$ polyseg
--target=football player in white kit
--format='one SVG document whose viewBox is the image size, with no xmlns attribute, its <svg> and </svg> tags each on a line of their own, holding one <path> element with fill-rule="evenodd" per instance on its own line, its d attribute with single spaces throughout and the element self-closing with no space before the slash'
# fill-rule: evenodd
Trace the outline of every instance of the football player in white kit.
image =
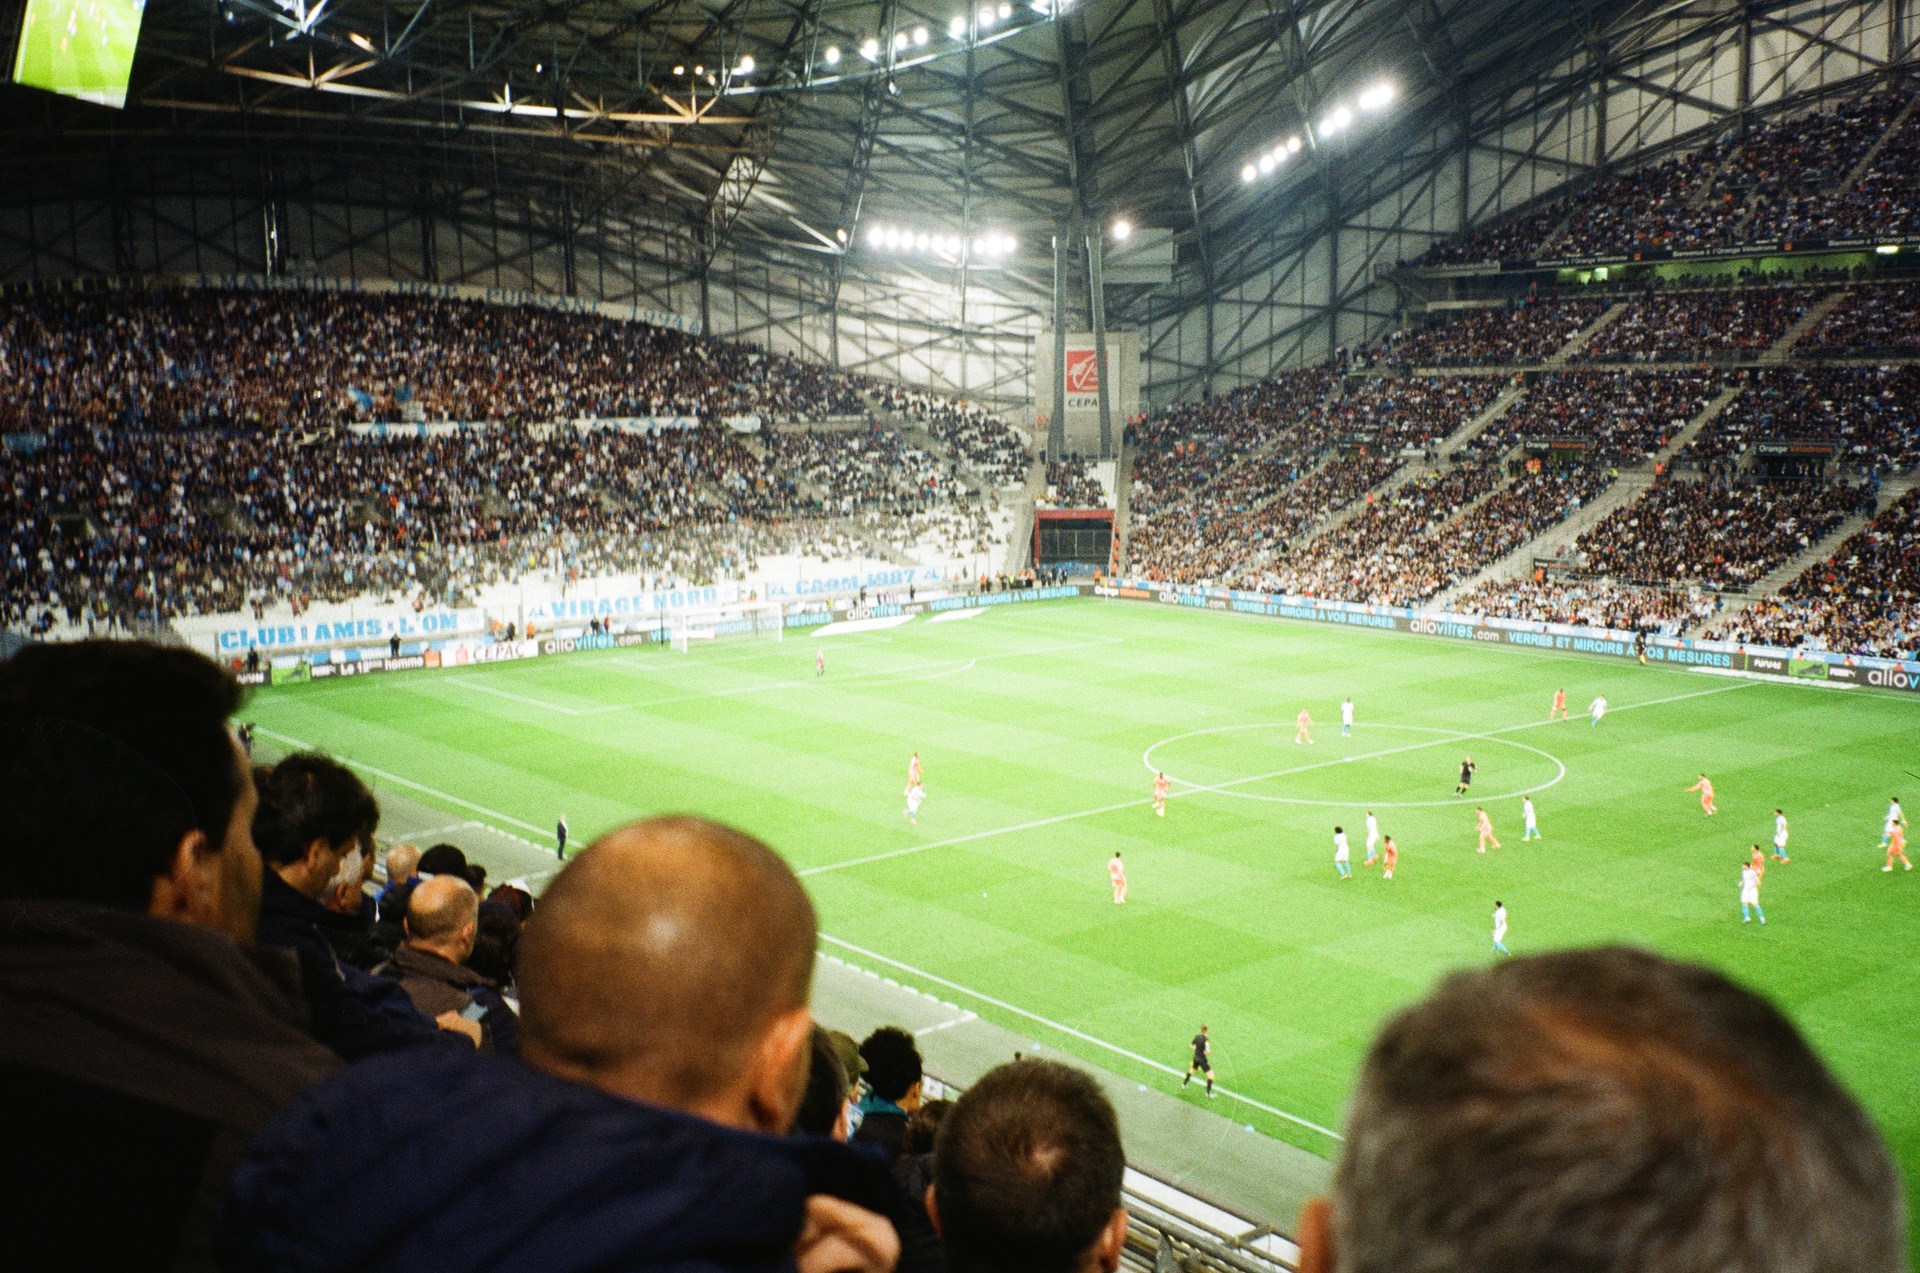
<svg viewBox="0 0 1920 1273">
<path fill-rule="evenodd" d="M 1782 809 L 1775 808 L 1775 828 L 1773 840 L 1773 857 L 1778 861 L 1784 863 L 1790 861 L 1786 848 L 1789 837 L 1789 823 Z"/>
</svg>

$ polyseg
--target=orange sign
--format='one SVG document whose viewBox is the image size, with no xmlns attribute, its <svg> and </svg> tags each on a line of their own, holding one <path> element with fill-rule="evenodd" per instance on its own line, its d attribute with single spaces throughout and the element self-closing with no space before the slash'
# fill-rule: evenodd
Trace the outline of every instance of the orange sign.
<svg viewBox="0 0 1920 1273">
<path fill-rule="evenodd" d="M 1069 349 L 1065 356 L 1065 371 L 1066 389 L 1069 394 L 1098 394 L 1098 366 L 1097 351 L 1090 349 Z"/>
</svg>

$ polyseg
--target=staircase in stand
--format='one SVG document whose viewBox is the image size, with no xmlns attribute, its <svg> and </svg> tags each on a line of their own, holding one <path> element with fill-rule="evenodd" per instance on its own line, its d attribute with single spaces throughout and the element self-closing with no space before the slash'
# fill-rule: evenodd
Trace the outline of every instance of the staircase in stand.
<svg viewBox="0 0 1920 1273">
<path fill-rule="evenodd" d="M 1546 366 L 1553 368 L 1563 367 L 1599 333 L 1622 317 L 1632 304 L 1629 300 L 1621 300 L 1614 303 L 1592 323 L 1569 339 L 1566 344 L 1546 358 Z"/>
<path fill-rule="evenodd" d="M 1561 547 L 1570 549 L 1579 535 L 1610 513 L 1640 497 L 1651 487 L 1653 478 L 1650 468 L 1620 473 L 1609 486 L 1591 501 L 1577 508 L 1568 516 L 1525 541 L 1472 576 L 1437 595 L 1427 606 L 1432 609 L 1446 609 L 1459 597 L 1490 581 L 1511 579 L 1530 570 L 1536 557 L 1554 557 Z"/>
<path fill-rule="evenodd" d="M 1698 636 L 1708 627 L 1724 622 L 1761 600 L 1778 594 L 1803 573 L 1825 561 L 1843 543 L 1866 526 L 1875 514 L 1856 511 L 1831 531 L 1782 564 L 1743 593 L 1724 593 L 1727 608 L 1686 629 L 1685 636 Z M 1886 509 L 1920 483 L 1920 476 L 1910 475 L 1884 481 L 1880 492 L 1877 511 Z"/>
<path fill-rule="evenodd" d="M 1705 427 L 1720 415 L 1743 390 L 1743 385 L 1730 385 L 1724 388 L 1678 431 L 1654 454 L 1653 463 L 1657 466 L 1668 466 L 1679 452 L 1703 431 Z"/>
<path fill-rule="evenodd" d="M 1762 365 L 1784 365 L 1797 341 L 1816 326 L 1849 295 L 1846 289 L 1836 289 L 1820 298 L 1777 340 L 1757 360 Z"/>
</svg>

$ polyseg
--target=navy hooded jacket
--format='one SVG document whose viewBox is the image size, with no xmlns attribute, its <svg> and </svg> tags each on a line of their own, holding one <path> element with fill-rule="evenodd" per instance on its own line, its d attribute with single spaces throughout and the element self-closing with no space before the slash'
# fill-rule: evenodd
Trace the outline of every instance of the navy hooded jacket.
<svg viewBox="0 0 1920 1273">
<path fill-rule="evenodd" d="M 221 1264 L 233 1271 L 532 1271 L 670 1270 L 679 1273 L 787 1268 L 809 1194 L 828 1193 L 885 1215 L 897 1202 L 885 1162 L 874 1154 L 826 1140 L 777 1138 L 727 1129 L 696 1117 L 641 1104 L 534 1070 L 515 1060 L 436 1050 L 415 1050 L 367 1059 L 313 1087 L 265 1127 L 236 1175 L 222 1219 Z"/>
</svg>

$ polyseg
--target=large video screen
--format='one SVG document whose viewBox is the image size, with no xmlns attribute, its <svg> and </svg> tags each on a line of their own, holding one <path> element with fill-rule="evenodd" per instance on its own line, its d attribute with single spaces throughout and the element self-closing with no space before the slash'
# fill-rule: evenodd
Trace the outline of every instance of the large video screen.
<svg viewBox="0 0 1920 1273">
<path fill-rule="evenodd" d="M 124 105 L 146 0 L 27 0 L 11 77 L 17 83 L 116 108 Z"/>
</svg>

